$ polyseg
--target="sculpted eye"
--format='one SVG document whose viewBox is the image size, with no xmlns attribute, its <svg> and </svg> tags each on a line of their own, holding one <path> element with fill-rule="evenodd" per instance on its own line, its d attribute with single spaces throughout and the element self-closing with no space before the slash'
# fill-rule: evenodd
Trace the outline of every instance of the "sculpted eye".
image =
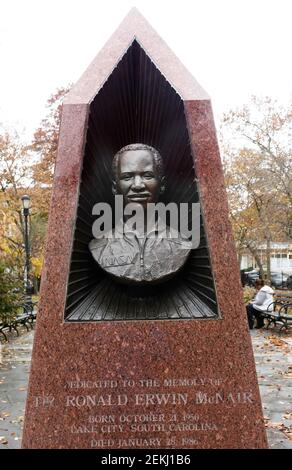
<svg viewBox="0 0 292 470">
<path fill-rule="evenodd" d="M 145 179 L 150 179 L 154 178 L 154 174 L 152 173 L 146 173 L 143 175 Z"/>
<path fill-rule="evenodd" d="M 131 180 L 132 176 L 130 175 L 122 175 L 121 179 L 127 181 Z"/>
</svg>

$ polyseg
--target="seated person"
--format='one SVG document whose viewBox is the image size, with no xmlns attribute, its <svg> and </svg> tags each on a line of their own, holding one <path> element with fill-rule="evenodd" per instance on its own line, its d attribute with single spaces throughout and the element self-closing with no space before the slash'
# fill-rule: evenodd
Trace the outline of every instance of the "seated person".
<svg viewBox="0 0 292 470">
<path fill-rule="evenodd" d="M 273 301 L 274 292 L 272 288 L 265 284 L 264 280 L 258 278 L 255 282 L 255 286 L 258 291 L 253 301 L 246 307 L 247 311 L 249 327 L 251 329 L 253 329 L 254 318 L 256 318 L 257 322 L 256 328 L 262 328 L 264 325 L 263 316 L 262 318 L 261 312 L 265 312 Z"/>
</svg>

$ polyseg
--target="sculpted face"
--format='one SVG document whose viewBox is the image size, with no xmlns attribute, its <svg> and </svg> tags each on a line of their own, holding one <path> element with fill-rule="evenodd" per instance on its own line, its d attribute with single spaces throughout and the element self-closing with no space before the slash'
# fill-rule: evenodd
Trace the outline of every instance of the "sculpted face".
<svg viewBox="0 0 292 470">
<path fill-rule="evenodd" d="M 163 174 L 163 164 L 161 156 L 154 148 L 141 144 L 132 144 L 121 149 L 114 157 L 112 164 L 113 182 L 113 194 L 122 196 L 124 207 L 131 203 L 130 211 L 121 215 L 119 222 L 126 222 L 121 227 L 123 233 L 115 227 L 98 236 L 89 242 L 89 248 L 98 265 L 107 273 L 121 283 L 138 286 L 146 286 L 166 281 L 182 268 L 188 257 L 191 248 L 189 240 L 176 230 L 172 231 L 165 226 L 164 218 L 157 213 L 157 225 L 155 218 L 151 219 L 151 211 L 147 204 L 155 205 L 164 190 L 165 178 Z M 138 213 L 137 217 L 128 218 L 132 209 Z M 142 212 L 142 218 L 138 218 Z"/>
<path fill-rule="evenodd" d="M 154 159 L 152 153 L 148 150 L 129 150 L 131 151 L 126 151 L 120 156 L 117 169 L 116 194 L 123 194 L 125 204 L 130 203 L 140 203 L 145 209 L 147 204 L 148 203 L 155 203 L 158 199 L 160 191 L 161 182 L 158 175 Z"/>
</svg>

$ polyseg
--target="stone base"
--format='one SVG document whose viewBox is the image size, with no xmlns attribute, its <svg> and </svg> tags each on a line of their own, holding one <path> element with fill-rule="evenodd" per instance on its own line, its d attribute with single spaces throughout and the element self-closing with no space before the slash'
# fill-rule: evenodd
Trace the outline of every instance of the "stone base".
<svg viewBox="0 0 292 470">
<path fill-rule="evenodd" d="M 42 342 L 40 333 L 46 330 L 45 322 L 39 318 L 32 368 L 23 442 L 24 448 L 239 448 L 266 448 L 266 439 L 262 419 L 262 413 L 258 388 L 256 383 L 249 335 L 245 327 L 241 339 L 237 327 L 232 332 L 224 320 L 171 321 L 144 321 L 80 324 L 63 324 L 56 328 Z"/>
</svg>

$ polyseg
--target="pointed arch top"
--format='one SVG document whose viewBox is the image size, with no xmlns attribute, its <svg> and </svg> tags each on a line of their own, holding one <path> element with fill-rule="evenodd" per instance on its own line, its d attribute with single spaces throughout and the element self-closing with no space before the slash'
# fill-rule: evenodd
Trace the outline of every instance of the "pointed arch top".
<svg viewBox="0 0 292 470">
<path fill-rule="evenodd" d="M 139 43 L 149 57 L 171 85 L 184 101 L 199 100 L 210 100 L 210 97 L 167 45 L 138 10 L 133 7 L 118 28 L 104 46 L 71 90 L 65 99 L 63 104 L 88 104 L 93 100 L 116 66 L 133 42 L 135 40 Z"/>
</svg>

